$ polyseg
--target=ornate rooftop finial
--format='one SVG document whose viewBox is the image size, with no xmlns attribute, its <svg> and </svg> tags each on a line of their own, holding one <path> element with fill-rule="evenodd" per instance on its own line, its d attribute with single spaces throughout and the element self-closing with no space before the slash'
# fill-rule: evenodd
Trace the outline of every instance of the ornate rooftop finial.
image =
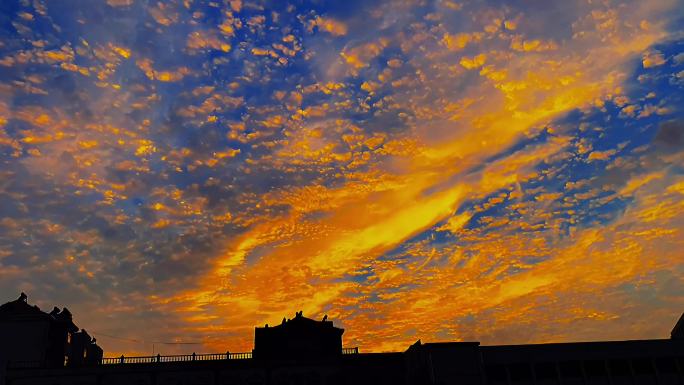
<svg viewBox="0 0 684 385">
<path fill-rule="evenodd" d="M 72 313 L 66 308 L 68 307 L 64 307 L 60 313 L 61 316 L 66 317 L 69 319 L 72 319 Z"/>
<path fill-rule="evenodd" d="M 23 292 L 21 292 L 20 297 L 19 296 L 18 301 L 21 301 L 27 303 L 27 295 Z"/>
</svg>

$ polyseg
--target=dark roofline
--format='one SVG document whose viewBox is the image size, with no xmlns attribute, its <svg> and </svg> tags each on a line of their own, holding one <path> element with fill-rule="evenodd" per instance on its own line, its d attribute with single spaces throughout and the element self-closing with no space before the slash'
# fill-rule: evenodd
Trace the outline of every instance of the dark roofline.
<svg viewBox="0 0 684 385">
<path fill-rule="evenodd" d="M 16 300 L 8 302 L 0 306 L 0 318 L 4 317 L 8 318 L 37 317 L 45 319 L 51 322 L 66 324 L 67 329 L 72 332 L 76 332 L 80 329 L 73 322 L 71 313 L 65 306 L 61 312 L 55 313 L 56 307 L 49 313 L 41 310 L 37 305 L 30 305 L 27 300 L 27 296 L 22 292 L 20 297 Z"/>
<path fill-rule="evenodd" d="M 672 339 L 640 339 L 636 340 L 616 340 L 594 341 L 566 342 L 539 343 L 525 344 L 515 344 L 493 345 L 480 345 L 480 347 L 485 349 L 490 348 L 525 348 L 546 347 L 550 348 L 561 347 L 577 347 L 588 346 L 598 347 L 602 345 L 631 344 L 654 344 L 671 343 Z"/>
<path fill-rule="evenodd" d="M 673 328 L 671 332 L 671 339 L 684 339 L 684 314 L 683 312 L 678 321 Z"/>
<path fill-rule="evenodd" d="M 10 301 L 0 306 L 0 315 L 6 314 L 10 315 L 19 316 L 23 316 L 28 315 L 32 316 L 51 317 L 46 313 L 41 310 L 38 306 L 34 305 L 29 305 L 27 301 L 27 296 L 22 292 L 19 298 L 13 301 Z"/>
<path fill-rule="evenodd" d="M 319 328 L 323 327 L 327 329 L 335 329 L 343 333 L 345 329 L 334 326 L 333 321 L 328 321 L 327 316 L 322 320 L 319 321 L 303 316 L 301 311 L 297 312 L 295 317 L 291 319 L 283 318 L 282 322 L 278 324 L 271 326 L 267 324 L 263 327 L 255 326 L 255 331 L 259 330 L 280 330 L 290 326 L 293 326 L 299 324 L 307 324 Z"/>
</svg>

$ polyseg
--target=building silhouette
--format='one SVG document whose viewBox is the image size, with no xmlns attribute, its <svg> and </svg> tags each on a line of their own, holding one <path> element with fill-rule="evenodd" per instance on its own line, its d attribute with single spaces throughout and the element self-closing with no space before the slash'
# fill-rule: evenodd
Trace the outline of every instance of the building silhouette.
<svg viewBox="0 0 684 385">
<path fill-rule="evenodd" d="M 148 385 L 166 384 L 177 385 L 295 385 L 361 384 L 422 385 L 452 384 L 470 385 L 684 385 L 684 313 L 675 326 L 669 339 L 489 346 L 482 346 L 477 342 L 414 343 L 404 352 L 362 353 L 356 348 L 342 348 L 343 329 L 335 327 L 326 317 L 319 321 L 304 317 L 300 310 L 293 319 L 284 319 L 280 325 L 255 328 L 254 351 L 245 353 L 191 354 L 179 356 L 163 356 L 102 358 L 102 352 L 84 330 L 78 332 L 67 309 L 45 313 L 27 303 L 24 294 L 18 300 L 0 306 L 0 385 L 117 385 L 121 384 Z"/>
<path fill-rule="evenodd" d="M 342 354 L 342 335 L 345 330 L 333 326 L 332 320 L 327 322 L 327 318 L 321 321 L 317 321 L 304 317 L 301 311 L 296 313 L 295 318 L 288 320 L 284 318 L 281 324 L 274 327 L 266 326 L 262 328 L 256 326 L 255 331 L 253 355 L 254 359 L 276 359 L 285 355 L 289 355 L 300 358 L 314 358 L 318 357 L 335 358 Z"/>
<path fill-rule="evenodd" d="M 50 313 L 43 312 L 36 306 L 29 305 L 26 294 L 22 293 L 18 299 L 7 303 L 0 306 L 0 359 L 11 360 L 15 366 L 25 365 L 47 367 L 75 367 L 98 364 L 102 359 L 103 351 L 88 334 L 84 329 L 79 330 L 73 321 L 71 312 L 65 307 L 61 310 L 55 306 Z"/>
</svg>

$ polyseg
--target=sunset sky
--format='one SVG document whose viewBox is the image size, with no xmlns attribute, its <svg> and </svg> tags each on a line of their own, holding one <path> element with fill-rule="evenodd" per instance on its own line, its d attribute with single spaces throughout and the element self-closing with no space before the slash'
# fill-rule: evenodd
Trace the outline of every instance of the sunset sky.
<svg viewBox="0 0 684 385">
<path fill-rule="evenodd" d="M 110 356 L 161 354 L 251 351 L 254 325 L 275 324 L 299 311 L 316 320 L 326 315 L 345 331 L 344 346 L 359 346 L 362 352 L 403 351 L 414 341 L 473 341 L 495 344 L 653 338 L 667 338 L 684 307 L 684 1 L 667 0 L 501 1 L 399 0 L 393 1 L 1 0 L 0 5 L 0 304 L 17 298 L 22 290 L 44 310 L 66 306 Z"/>
</svg>

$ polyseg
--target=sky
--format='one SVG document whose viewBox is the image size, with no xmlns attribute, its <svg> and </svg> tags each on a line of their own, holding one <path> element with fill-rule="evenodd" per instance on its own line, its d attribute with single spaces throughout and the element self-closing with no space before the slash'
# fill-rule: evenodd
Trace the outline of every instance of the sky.
<svg viewBox="0 0 684 385">
<path fill-rule="evenodd" d="M 15 299 L 22 290 L 43 310 L 68 306 L 77 325 L 96 337 L 106 356 L 251 351 L 254 327 L 293 317 L 297 310 L 316 320 L 326 315 L 344 330 L 344 346 L 358 346 L 362 352 L 403 351 L 415 341 L 479 341 L 485 345 L 651 338 L 667 338 L 684 307 L 684 3 L 680 0 L 627 1 L 593 0 L 505 1 L 397 0 L 393 1 L 5 0 L 0 2 L 0 304 Z"/>
</svg>

